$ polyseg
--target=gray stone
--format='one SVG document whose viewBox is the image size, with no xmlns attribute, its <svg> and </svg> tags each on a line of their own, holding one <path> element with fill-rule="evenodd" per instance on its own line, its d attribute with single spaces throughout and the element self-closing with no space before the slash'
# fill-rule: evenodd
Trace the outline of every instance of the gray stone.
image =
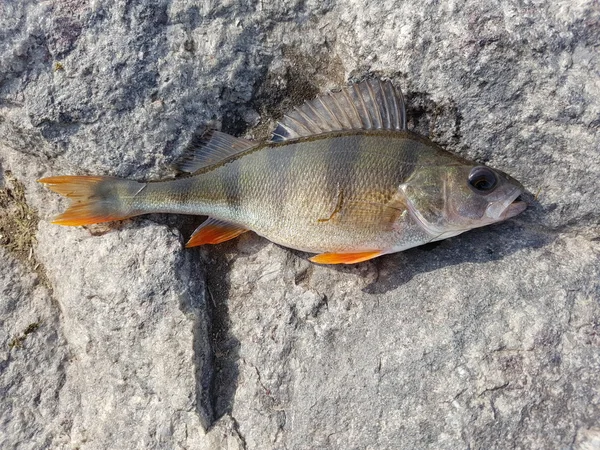
<svg viewBox="0 0 600 450">
<path fill-rule="evenodd" d="M 468 448 L 597 448 L 600 423 L 600 247 L 599 56 L 597 38 L 600 7 L 592 0 L 516 4 L 512 2 L 359 2 L 355 1 L 213 2 L 42 2 L 21 0 L 0 3 L 0 172 L 9 171 L 26 189 L 27 203 L 41 215 L 36 245 L 26 257 L 0 249 L 0 387 L 0 445 L 4 448 Z M 473 231 L 446 241 L 346 268 L 310 265 L 304 254 L 281 248 L 249 233 L 233 242 L 202 250 L 183 250 L 182 242 L 199 220 L 156 215 L 119 224 L 63 229 L 46 222 L 67 204 L 34 182 L 40 176 L 75 173 L 108 174 L 149 180 L 172 174 L 168 167 L 209 122 L 235 135 L 262 138 L 284 110 L 324 90 L 370 75 L 388 76 L 406 92 L 410 126 L 460 155 L 497 167 L 520 180 L 537 198 L 525 213 L 507 223 Z M 0 190 L 8 186 L 7 177 L 0 173 Z"/>
<path fill-rule="evenodd" d="M 65 382 L 64 366 L 68 363 L 69 351 L 60 328 L 60 313 L 52 298 L 49 289 L 40 282 L 40 277 L 30 271 L 0 247 L 0 260 L 2 264 L 0 272 L 0 391 L 2 395 L 2 405 L 0 409 L 0 448 L 37 448 L 48 447 L 59 439 L 63 428 L 59 415 L 58 399 Z"/>
<path fill-rule="evenodd" d="M 61 393 L 61 403 L 74 411 L 69 431 L 70 442 L 83 444 L 88 441 L 95 448 L 111 448 L 117 443 L 120 448 L 160 445 L 190 445 L 199 439 L 201 425 L 208 426 L 212 420 L 212 408 L 204 393 L 210 386 L 211 374 L 204 290 L 201 270 L 183 253 L 180 235 L 161 225 L 141 222 L 134 227 L 126 225 L 117 232 L 94 235 L 83 229 L 68 230 L 40 222 L 38 256 L 46 268 L 62 313 L 63 331 L 73 357 L 66 371 L 67 381 Z M 55 247 L 55 242 L 61 242 L 60 250 Z M 155 239 L 161 245 L 152 245 Z"/>
<path fill-rule="evenodd" d="M 257 250 L 253 239 L 244 238 L 239 247 L 224 254 L 221 267 L 231 266 L 229 281 L 219 301 L 227 300 L 228 332 L 238 340 L 225 364 L 236 366 L 239 383 L 228 408 L 239 422 L 249 448 L 422 448 L 430 445 L 436 448 L 502 448 L 520 445 L 524 448 L 567 447 L 581 426 L 592 427 L 598 423 L 600 357 L 598 353 L 598 291 L 600 287 L 599 246 L 577 235 L 563 235 L 552 240 L 540 239 L 539 234 L 506 225 L 476 232 L 444 243 L 432 250 L 417 249 L 353 268 L 316 267 L 273 245 Z"/>
</svg>

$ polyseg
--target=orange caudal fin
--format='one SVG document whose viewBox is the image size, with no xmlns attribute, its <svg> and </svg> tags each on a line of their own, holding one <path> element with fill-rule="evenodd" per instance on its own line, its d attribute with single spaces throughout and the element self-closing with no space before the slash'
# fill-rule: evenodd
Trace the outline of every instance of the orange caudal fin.
<svg viewBox="0 0 600 450">
<path fill-rule="evenodd" d="M 350 253 L 324 253 L 311 257 L 310 261 L 320 264 L 353 264 L 369 260 L 383 254 L 383 252 L 377 250 L 373 251 Z"/>
<path fill-rule="evenodd" d="M 218 244 L 233 239 L 248 230 L 240 226 L 213 218 L 209 218 L 198 227 L 194 232 L 187 243 L 186 248 L 208 244 Z"/>
<path fill-rule="evenodd" d="M 78 226 L 125 219 L 140 213 L 133 211 L 124 199 L 130 201 L 145 185 L 136 182 L 112 177 L 88 176 L 57 176 L 40 179 L 39 182 L 48 186 L 51 190 L 71 199 L 72 203 L 66 211 L 55 218 L 51 223 L 68 226 Z"/>
</svg>

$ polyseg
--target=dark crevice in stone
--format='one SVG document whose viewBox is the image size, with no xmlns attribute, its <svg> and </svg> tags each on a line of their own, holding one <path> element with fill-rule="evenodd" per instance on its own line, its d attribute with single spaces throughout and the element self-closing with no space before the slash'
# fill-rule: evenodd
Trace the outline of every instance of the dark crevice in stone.
<svg viewBox="0 0 600 450">
<path fill-rule="evenodd" d="M 201 423 L 205 430 L 209 429 L 213 422 L 214 415 L 211 397 L 211 386 L 214 373 L 212 352 L 208 340 L 208 335 L 210 328 L 210 300 L 207 294 L 203 267 L 197 255 L 189 252 L 183 257 L 188 258 L 190 265 L 189 291 L 188 295 L 181 298 L 180 309 L 189 317 L 193 317 L 193 344 L 195 379 L 196 410 L 199 416 Z"/>
<path fill-rule="evenodd" d="M 205 261 L 207 284 L 207 292 L 210 315 L 209 317 L 210 327 L 208 331 L 212 353 L 213 376 L 210 391 L 210 399 L 215 421 L 226 415 L 232 415 L 234 399 L 239 377 L 239 355 L 240 341 L 230 333 L 231 322 L 229 315 L 229 307 L 228 302 L 230 285 L 229 278 L 229 266 L 226 256 L 224 256 L 223 247 L 230 244 L 224 244 L 214 251 L 210 250 L 208 261 Z"/>
<path fill-rule="evenodd" d="M 245 438 L 241 432 L 239 428 L 239 424 L 235 417 L 231 416 L 230 416 L 232 420 L 233 424 L 233 427 L 235 432 L 241 441 L 242 445 L 242 449 L 246 450 L 247 446 Z"/>
</svg>

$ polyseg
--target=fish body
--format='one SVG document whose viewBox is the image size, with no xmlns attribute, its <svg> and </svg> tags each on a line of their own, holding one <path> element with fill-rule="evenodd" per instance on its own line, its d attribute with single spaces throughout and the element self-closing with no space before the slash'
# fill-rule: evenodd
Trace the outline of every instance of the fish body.
<svg viewBox="0 0 600 450">
<path fill-rule="evenodd" d="M 317 254 L 313 261 L 323 263 L 353 263 L 453 236 L 468 230 L 514 216 L 524 209 L 524 202 L 514 202 L 524 190 L 519 183 L 504 173 L 471 162 L 450 153 L 423 137 L 406 130 L 403 99 L 388 82 L 367 81 L 328 96 L 320 97 L 295 110 L 280 123 L 271 141 L 259 144 L 212 130 L 180 165 L 193 176 L 166 181 L 146 183 L 106 177 L 56 177 L 40 180 L 56 191 L 73 198 L 76 203 L 54 222 L 65 225 L 81 225 L 157 212 L 202 215 L 211 217 L 193 234 L 188 246 L 222 242 L 250 229 L 278 244 Z"/>
</svg>

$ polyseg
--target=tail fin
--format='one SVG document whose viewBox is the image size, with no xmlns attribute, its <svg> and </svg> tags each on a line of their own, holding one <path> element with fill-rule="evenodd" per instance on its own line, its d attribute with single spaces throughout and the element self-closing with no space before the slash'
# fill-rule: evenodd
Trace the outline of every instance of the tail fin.
<svg viewBox="0 0 600 450">
<path fill-rule="evenodd" d="M 111 177 L 87 176 L 58 176 L 40 179 L 39 182 L 45 184 L 53 191 L 72 199 L 72 203 L 66 211 L 55 218 L 52 223 L 67 226 L 78 226 L 125 219 L 143 213 L 132 208 L 132 201 L 136 194 L 142 190 L 145 184 L 123 179 Z"/>
</svg>

